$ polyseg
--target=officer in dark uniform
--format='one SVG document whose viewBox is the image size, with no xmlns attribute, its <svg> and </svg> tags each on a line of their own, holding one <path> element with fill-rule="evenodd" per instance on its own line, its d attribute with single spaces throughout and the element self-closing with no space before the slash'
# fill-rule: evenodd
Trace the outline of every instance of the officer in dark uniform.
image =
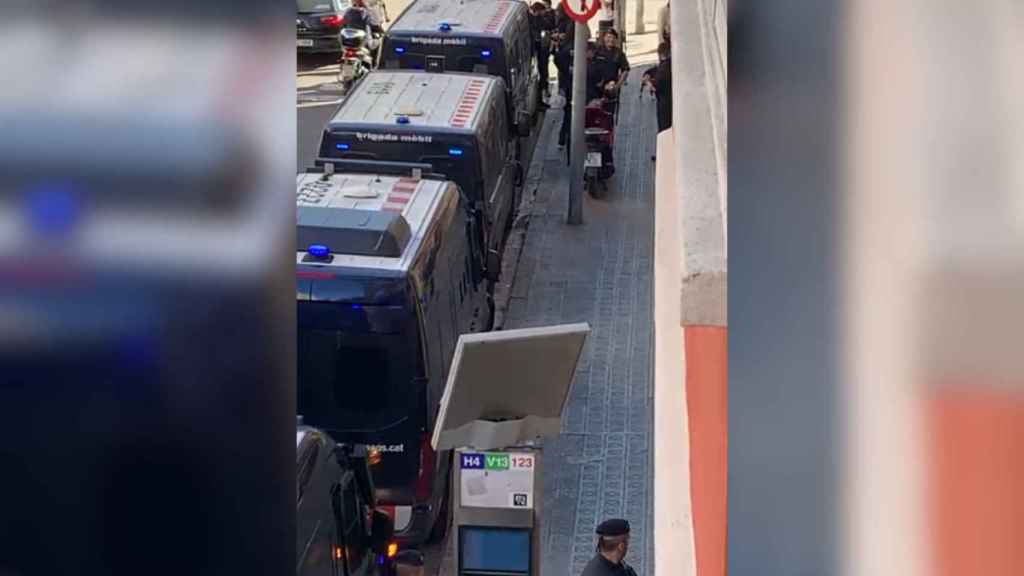
<svg viewBox="0 0 1024 576">
<path fill-rule="evenodd" d="M 609 519 L 598 525 L 596 532 L 598 536 L 597 553 L 584 569 L 581 576 L 636 576 L 635 571 L 623 561 L 629 547 L 630 526 L 627 520 L 621 519 Z"/>
<path fill-rule="evenodd" d="M 368 8 L 365 0 L 352 0 L 351 5 L 343 15 L 343 27 L 363 31 L 367 34 L 366 47 L 372 55 L 374 61 L 377 60 L 380 47 L 379 39 L 383 34 L 384 30 L 375 13 Z"/>
<path fill-rule="evenodd" d="M 618 107 L 618 94 L 627 77 L 630 67 L 627 57 L 618 44 L 618 33 L 613 29 L 607 29 L 599 38 L 593 61 L 595 73 L 592 80 L 600 85 L 600 91 L 607 96 L 606 110 L 614 115 Z"/>
<path fill-rule="evenodd" d="M 373 34 L 383 34 L 383 29 L 375 14 L 366 6 L 366 0 L 352 0 L 351 5 L 343 15 L 343 24 L 346 28 L 350 28 L 360 30 L 366 30 Z"/>
<path fill-rule="evenodd" d="M 533 40 L 542 92 L 544 96 L 548 96 L 549 86 L 549 67 L 551 51 L 551 35 L 556 29 L 556 18 L 555 13 L 550 7 L 547 0 L 533 0 L 528 13 L 531 32 Z"/>
<path fill-rule="evenodd" d="M 559 84 L 565 98 L 565 105 L 563 109 L 563 117 L 558 140 L 558 147 L 564 147 L 570 139 L 572 100 L 573 102 L 573 76 L 574 48 L 573 41 L 565 42 L 555 57 L 555 63 L 559 70 Z M 592 70 L 591 64 L 594 51 L 594 44 L 588 41 L 586 45 L 587 51 L 586 55 L 587 71 L 588 77 Z M 588 87 L 587 94 L 588 100 L 594 94 Z"/>
</svg>

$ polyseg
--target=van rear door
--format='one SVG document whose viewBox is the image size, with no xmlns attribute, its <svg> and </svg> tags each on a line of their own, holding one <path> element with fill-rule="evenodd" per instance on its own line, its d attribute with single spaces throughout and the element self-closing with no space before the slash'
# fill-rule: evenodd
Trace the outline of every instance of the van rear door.
<svg viewBox="0 0 1024 576">
<path fill-rule="evenodd" d="M 419 450 L 425 430 L 426 400 L 425 382 L 420 376 L 419 341 L 416 320 L 408 307 L 332 302 L 299 301 L 297 310 L 298 328 L 297 367 L 298 409 L 307 424 L 323 429 L 338 441 L 365 444 L 375 448 L 376 456 L 370 461 L 373 480 L 382 498 L 394 504 L 412 503 L 419 470 Z"/>
</svg>

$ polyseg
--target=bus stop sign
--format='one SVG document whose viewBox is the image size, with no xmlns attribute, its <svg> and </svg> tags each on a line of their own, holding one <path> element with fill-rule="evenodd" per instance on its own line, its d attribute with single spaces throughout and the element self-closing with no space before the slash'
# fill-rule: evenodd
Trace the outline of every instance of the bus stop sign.
<svg viewBox="0 0 1024 576">
<path fill-rule="evenodd" d="M 432 441 L 435 450 L 454 449 L 452 487 L 454 546 L 458 576 L 535 576 L 541 573 L 540 561 L 543 503 L 534 496 L 542 478 L 541 448 L 537 440 L 560 433 L 562 414 L 589 329 L 587 324 L 568 325 L 464 335 L 459 338 Z"/>
<path fill-rule="evenodd" d="M 461 505 L 465 507 L 528 509 L 534 508 L 534 488 L 535 454 L 528 452 L 497 452 L 479 453 L 460 451 L 458 461 L 461 472 L 460 477 Z"/>
</svg>

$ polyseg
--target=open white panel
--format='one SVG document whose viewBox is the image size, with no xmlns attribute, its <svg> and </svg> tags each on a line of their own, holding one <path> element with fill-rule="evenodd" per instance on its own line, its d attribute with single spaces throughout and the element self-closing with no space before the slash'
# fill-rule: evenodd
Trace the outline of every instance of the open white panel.
<svg viewBox="0 0 1024 576">
<path fill-rule="evenodd" d="M 518 446 L 545 437 L 557 435 L 560 431 L 561 417 L 586 338 L 590 331 L 589 324 L 582 323 L 545 327 L 462 335 L 457 345 L 432 440 L 434 450 L 470 447 L 481 450 Z"/>
</svg>

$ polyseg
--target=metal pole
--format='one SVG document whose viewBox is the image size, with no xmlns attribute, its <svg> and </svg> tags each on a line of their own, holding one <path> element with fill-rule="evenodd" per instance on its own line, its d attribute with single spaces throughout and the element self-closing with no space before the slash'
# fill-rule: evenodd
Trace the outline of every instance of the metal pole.
<svg viewBox="0 0 1024 576">
<path fill-rule="evenodd" d="M 571 110 L 570 151 L 570 182 L 568 220 L 569 224 L 582 224 L 582 209 L 584 174 L 584 157 L 585 151 L 584 130 L 587 71 L 586 52 L 587 32 L 586 25 L 576 22 L 575 27 L 574 38 L 572 103 Z"/>
<path fill-rule="evenodd" d="M 622 47 L 625 49 L 626 39 L 626 0 L 614 0 L 614 27 L 619 34 Z"/>
<path fill-rule="evenodd" d="M 644 13 L 644 0 L 633 0 L 635 7 L 635 14 L 634 16 L 635 24 L 633 33 L 638 34 L 645 34 Z"/>
</svg>

